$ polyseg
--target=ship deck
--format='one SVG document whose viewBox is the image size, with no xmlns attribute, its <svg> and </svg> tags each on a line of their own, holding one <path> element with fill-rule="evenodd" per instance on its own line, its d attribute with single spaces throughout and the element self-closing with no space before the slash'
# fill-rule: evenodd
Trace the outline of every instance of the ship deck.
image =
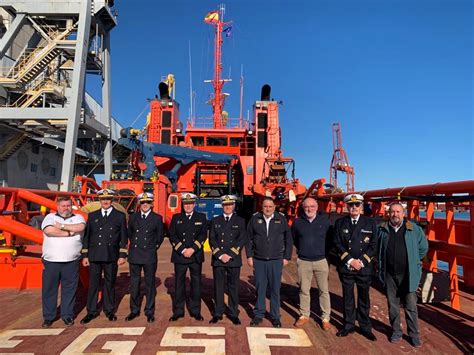
<svg viewBox="0 0 474 355">
<path fill-rule="evenodd" d="M 284 269 L 282 287 L 282 329 L 274 329 L 266 318 L 260 327 L 249 327 L 255 296 L 255 291 L 251 268 L 246 265 L 242 268 L 240 290 L 240 317 L 243 325 L 235 326 L 226 318 L 214 326 L 207 323 L 211 317 L 213 285 L 210 255 L 206 253 L 206 261 L 203 266 L 202 285 L 202 313 L 205 320 L 201 322 L 191 319 L 189 315 L 173 323 L 167 321 L 171 314 L 171 298 L 174 291 L 173 266 L 170 262 L 171 247 L 166 239 L 159 251 L 159 262 L 157 274 L 157 296 L 156 323 L 148 324 L 144 315 L 130 322 L 125 322 L 124 318 L 129 313 L 128 266 L 121 266 L 117 280 L 118 322 L 109 322 L 102 314 L 85 327 L 78 322 L 85 314 L 86 291 L 80 287 L 76 306 L 76 324 L 71 327 L 65 327 L 61 320 L 57 320 L 50 329 L 42 330 L 41 290 L 0 290 L 0 302 L 2 309 L 0 316 L 0 353 L 75 354 L 84 352 L 105 353 L 128 353 L 133 348 L 132 354 L 181 353 L 204 352 L 206 346 L 207 353 L 246 354 L 251 353 L 272 354 L 313 354 L 366 353 L 371 354 L 392 353 L 460 354 L 473 352 L 474 336 L 474 304 L 471 290 L 461 289 L 461 311 L 453 310 L 448 303 L 426 304 L 419 307 L 422 348 L 416 349 L 410 345 L 406 336 L 399 344 L 391 344 L 388 339 L 391 331 L 388 321 L 387 303 L 384 296 L 376 287 L 371 288 L 371 315 L 374 331 L 378 341 L 370 342 L 358 333 L 352 334 L 345 338 L 339 338 L 334 335 L 342 323 L 342 304 L 341 287 L 335 267 L 331 265 L 330 282 L 332 313 L 332 330 L 325 332 L 319 327 L 317 289 L 314 283 L 312 290 L 312 320 L 300 330 L 293 326 L 297 314 L 298 294 L 295 259 Z"/>
</svg>

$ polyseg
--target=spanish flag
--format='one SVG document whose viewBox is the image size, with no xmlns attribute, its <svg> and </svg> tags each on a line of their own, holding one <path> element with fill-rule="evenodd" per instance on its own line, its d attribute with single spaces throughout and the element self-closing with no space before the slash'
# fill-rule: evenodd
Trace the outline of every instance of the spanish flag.
<svg viewBox="0 0 474 355">
<path fill-rule="evenodd" d="M 218 11 L 212 11 L 207 14 L 204 19 L 204 22 L 210 24 L 217 23 L 219 20 L 219 15 Z"/>
</svg>

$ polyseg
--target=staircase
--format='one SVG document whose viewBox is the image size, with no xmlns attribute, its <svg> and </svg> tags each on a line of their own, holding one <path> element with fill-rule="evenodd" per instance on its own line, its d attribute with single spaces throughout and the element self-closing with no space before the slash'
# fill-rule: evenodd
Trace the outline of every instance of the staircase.
<svg viewBox="0 0 474 355">
<path fill-rule="evenodd" d="M 0 161 L 2 161 L 6 160 L 16 152 L 28 139 L 28 135 L 22 133 L 18 133 L 6 141 L 0 148 Z"/>
<path fill-rule="evenodd" d="M 56 84 L 50 80 L 45 81 L 41 80 L 38 84 L 24 92 L 22 96 L 13 103 L 12 107 L 23 108 L 30 107 L 36 107 L 41 101 L 40 97 L 42 94 L 49 93 L 61 98 L 64 97 L 64 88 Z"/>
</svg>

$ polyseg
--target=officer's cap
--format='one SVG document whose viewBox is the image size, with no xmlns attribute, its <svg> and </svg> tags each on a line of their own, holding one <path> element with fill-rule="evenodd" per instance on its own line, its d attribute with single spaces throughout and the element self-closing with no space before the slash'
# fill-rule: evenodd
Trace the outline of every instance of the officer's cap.
<svg viewBox="0 0 474 355">
<path fill-rule="evenodd" d="M 196 201 L 197 197 L 195 194 L 191 193 L 182 193 L 181 195 L 182 203 L 194 203 Z"/>
<path fill-rule="evenodd" d="M 138 195 L 137 198 L 139 201 L 140 202 L 152 202 L 154 199 L 154 195 L 151 193 L 147 192 L 143 192 Z"/>
<path fill-rule="evenodd" d="M 115 195 L 115 191 L 108 189 L 102 189 L 97 192 L 97 197 L 98 195 L 99 199 L 113 199 L 113 198 L 116 194 Z"/>
<path fill-rule="evenodd" d="M 225 195 L 220 198 L 221 199 L 221 203 L 222 205 L 226 205 L 235 204 L 237 197 L 234 195 Z"/>
<path fill-rule="evenodd" d="M 345 203 L 355 203 L 359 202 L 360 203 L 364 201 L 364 197 L 362 195 L 353 193 L 355 194 L 350 194 L 345 197 L 344 200 Z"/>
</svg>

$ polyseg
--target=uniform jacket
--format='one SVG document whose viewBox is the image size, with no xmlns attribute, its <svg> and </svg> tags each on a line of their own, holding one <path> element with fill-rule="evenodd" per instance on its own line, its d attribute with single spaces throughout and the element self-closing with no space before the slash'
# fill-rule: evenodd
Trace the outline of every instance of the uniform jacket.
<svg viewBox="0 0 474 355">
<path fill-rule="evenodd" d="M 110 215 L 104 218 L 100 209 L 96 211 L 89 213 L 84 235 L 82 253 L 83 257 L 87 257 L 91 262 L 112 262 L 117 261 L 119 257 L 125 258 L 127 255 L 127 245 L 128 241 L 127 237 L 126 220 L 125 214 L 113 208 Z"/>
<path fill-rule="evenodd" d="M 415 292 L 419 284 L 421 276 L 422 264 L 421 260 L 426 254 L 428 250 L 428 242 L 422 229 L 417 225 L 409 221 L 406 221 L 406 230 L 404 235 L 408 262 L 409 286 L 409 292 Z M 384 222 L 378 227 L 379 245 L 378 251 L 379 263 L 379 277 L 382 283 L 385 284 L 386 264 L 386 251 L 390 232 L 389 231 L 388 222 Z"/>
<path fill-rule="evenodd" d="M 184 212 L 173 215 L 168 232 L 170 241 L 173 248 L 171 259 L 172 263 L 187 264 L 195 262 L 200 263 L 204 262 L 203 244 L 207 238 L 207 220 L 205 214 L 194 211 L 191 218 L 189 220 Z M 187 258 L 182 255 L 182 253 L 185 248 L 193 248 L 195 251 L 191 258 Z"/>
<path fill-rule="evenodd" d="M 233 213 L 228 223 L 223 215 L 212 218 L 209 237 L 212 254 L 212 266 L 237 267 L 242 266 L 241 255 L 242 249 L 246 242 L 246 231 L 245 220 L 234 213 Z M 228 254 L 232 259 L 226 263 L 220 262 L 219 257 L 224 254 Z"/>
<path fill-rule="evenodd" d="M 375 222 L 371 218 L 361 215 L 352 233 L 351 232 L 351 217 L 348 215 L 339 219 L 335 222 L 334 233 L 334 245 L 339 258 L 338 272 L 345 273 L 358 273 L 364 275 L 372 275 L 374 272 L 374 265 L 373 260 L 377 253 L 377 230 Z M 358 271 L 354 270 L 352 271 L 347 268 L 346 263 L 352 258 L 359 259 L 364 263 L 364 267 Z"/>
<path fill-rule="evenodd" d="M 247 257 L 253 257 L 264 260 L 279 259 L 291 259 L 293 245 L 292 234 L 289 226 L 284 215 L 277 212 L 274 213 L 274 217 L 270 221 L 268 235 L 267 232 L 266 222 L 262 212 L 256 212 L 251 218 L 248 224 L 247 231 L 247 240 L 246 249 Z"/>
<path fill-rule="evenodd" d="M 131 214 L 129 219 L 128 226 L 129 249 L 128 258 L 129 263 L 144 264 L 148 264 L 157 263 L 157 250 L 160 246 L 163 240 L 163 224 L 161 215 L 158 214 L 151 211 L 148 215 L 146 219 L 142 219 L 142 212 L 141 211 Z"/>
</svg>

